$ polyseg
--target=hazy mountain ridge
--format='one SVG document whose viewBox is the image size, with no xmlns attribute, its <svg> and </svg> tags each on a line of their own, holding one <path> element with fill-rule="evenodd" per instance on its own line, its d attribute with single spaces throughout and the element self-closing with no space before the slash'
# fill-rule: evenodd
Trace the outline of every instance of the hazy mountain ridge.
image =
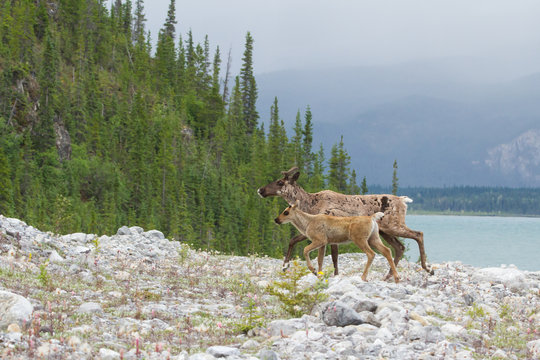
<svg viewBox="0 0 540 360">
<path fill-rule="evenodd" d="M 398 159 L 400 183 L 406 186 L 484 185 L 495 186 L 540 186 L 540 168 L 535 165 L 540 155 L 540 137 L 527 135 L 527 146 L 520 146 L 519 156 L 509 154 L 504 144 L 511 144 L 528 132 L 540 128 L 540 73 L 511 80 L 506 79 L 488 82 L 484 76 L 474 76 L 471 69 L 460 70 L 447 64 L 425 63 L 383 67 L 362 67 L 311 71 L 305 70 L 280 72 L 258 75 L 260 92 L 259 109 L 265 122 L 265 112 L 274 96 L 278 97 L 281 115 L 288 127 L 292 127 L 299 104 L 311 105 L 314 117 L 315 136 L 314 144 L 323 143 L 326 151 L 344 135 L 345 145 L 352 159 L 352 164 L 361 178 L 365 175 L 369 183 L 385 184 L 391 181 L 393 159 Z M 504 166 L 496 166 L 498 156 L 505 156 Z"/>
</svg>

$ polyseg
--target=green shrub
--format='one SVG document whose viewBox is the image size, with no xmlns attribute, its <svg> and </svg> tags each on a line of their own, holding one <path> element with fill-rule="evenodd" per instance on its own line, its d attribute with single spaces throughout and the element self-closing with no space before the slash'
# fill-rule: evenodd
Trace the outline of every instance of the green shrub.
<svg viewBox="0 0 540 360">
<path fill-rule="evenodd" d="M 291 268 L 287 271 L 278 273 L 279 280 L 275 280 L 269 285 L 267 289 L 270 294 L 276 296 L 281 303 L 282 309 L 293 317 L 299 317 L 305 314 L 309 314 L 315 306 L 328 298 L 328 295 L 322 291 L 328 287 L 328 278 L 333 271 L 333 269 L 318 273 L 318 278 L 314 284 L 302 288 L 300 280 L 306 275 L 311 273 L 305 266 L 300 265 L 298 259 L 292 262 Z"/>
</svg>

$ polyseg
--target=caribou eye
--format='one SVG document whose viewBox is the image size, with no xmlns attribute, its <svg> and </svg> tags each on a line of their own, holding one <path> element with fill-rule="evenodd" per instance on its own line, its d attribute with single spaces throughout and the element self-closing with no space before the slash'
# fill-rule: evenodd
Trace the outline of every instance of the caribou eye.
<svg viewBox="0 0 540 360">
<path fill-rule="evenodd" d="M 289 215 L 289 212 L 288 211 L 284 211 L 284 215 L 287 216 Z"/>
<path fill-rule="evenodd" d="M 280 180 L 277 182 L 277 185 L 282 186 L 284 185 L 284 181 Z"/>
</svg>

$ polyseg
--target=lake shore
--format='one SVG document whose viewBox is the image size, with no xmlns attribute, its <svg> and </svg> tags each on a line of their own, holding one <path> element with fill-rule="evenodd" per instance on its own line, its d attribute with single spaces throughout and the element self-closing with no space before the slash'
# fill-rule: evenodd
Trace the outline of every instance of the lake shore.
<svg viewBox="0 0 540 360">
<path fill-rule="evenodd" d="M 433 263 L 434 275 L 430 275 L 415 264 L 404 260 L 399 263 L 400 284 L 381 280 L 389 269 L 385 259 L 377 255 L 366 283 L 359 278 L 366 258 L 363 254 L 340 254 L 340 276 L 329 277 L 322 291 L 327 298 L 302 316 L 292 317 L 283 310 L 283 303 L 268 292 L 268 285 L 280 280 L 282 260 L 259 256 L 239 257 L 192 249 L 187 245 L 167 240 L 159 230 L 146 231 L 139 227 L 121 227 L 115 235 L 99 237 L 81 233 L 58 236 L 42 232 L 16 219 L 0 216 L 0 309 L 4 310 L 0 328 L 0 356 L 4 359 L 27 359 L 40 358 L 63 359 L 252 359 L 373 359 L 471 359 L 475 357 L 495 359 L 531 359 L 540 356 L 540 272 L 522 271 L 515 267 L 477 268 L 457 262 Z M 310 288 L 319 280 L 309 273 L 300 280 L 298 287 Z"/>
<path fill-rule="evenodd" d="M 417 215 L 421 216 L 426 215 L 456 216 L 470 216 L 493 217 L 515 217 L 536 218 L 540 218 L 540 215 L 536 215 L 513 213 L 500 213 L 482 212 L 460 211 L 459 212 L 455 211 L 433 211 L 415 210 L 409 208 L 407 211 L 407 215 Z"/>
</svg>

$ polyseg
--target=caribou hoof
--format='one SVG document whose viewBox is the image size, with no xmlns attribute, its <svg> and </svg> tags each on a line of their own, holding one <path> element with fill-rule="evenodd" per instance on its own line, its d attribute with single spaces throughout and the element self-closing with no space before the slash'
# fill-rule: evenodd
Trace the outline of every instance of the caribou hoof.
<svg viewBox="0 0 540 360">
<path fill-rule="evenodd" d="M 283 263 L 282 270 L 283 272 L 287 271 L 289 269 L 290 265 L 290 263 L 285 263 L 284 265 Z"/>
</svg>

